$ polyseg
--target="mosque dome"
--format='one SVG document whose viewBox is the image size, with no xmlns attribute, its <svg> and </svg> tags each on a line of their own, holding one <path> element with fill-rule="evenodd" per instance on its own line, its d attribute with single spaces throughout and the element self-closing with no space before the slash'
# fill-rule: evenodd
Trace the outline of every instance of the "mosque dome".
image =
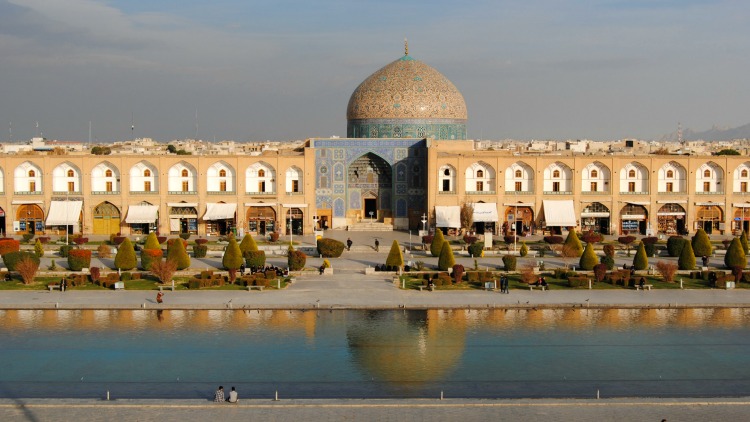
<svg viewBox="0 0 750 422">
<path fill-rule="evenodd" d="M 413 138 L 430 137 L 436 139 L 466 139 L 467 110 L 463 96 L 453 83 L 435 69 L 406 55 L 378 70 L 362 82 L 352 93 L 347 108 L 348 136 L 358 138 L 407 137 Z"/>
</svg>

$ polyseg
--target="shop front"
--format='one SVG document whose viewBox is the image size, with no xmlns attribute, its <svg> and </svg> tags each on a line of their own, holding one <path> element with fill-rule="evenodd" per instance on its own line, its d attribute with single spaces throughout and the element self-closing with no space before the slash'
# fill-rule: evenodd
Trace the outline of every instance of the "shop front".
<svg viewBox="0 0 750 422">
<path fill-rule="evenodd" d="M 750 203 L 734 203 L 733 206 L 735 207 L 733 219 L 733 225 L 732 229 L 735 235 L 741 235 L 743 230 L 746 234 L 750 232 Z"/>
<path fill-rule="evenodd" d="M 67 201 L 53 200 L 50 204 L 50 208 L 47 214 L 45 224 L 47 232 L 55 233 L 60 235 L 67 234 L 81 233 L 82 229 L 82 208 L 83 202 L 74 200 Z"/>
<path fill-rule="evenodd" d="M 237 203 L 208 203 L 203 219 L 206 223 L 206 235 L 226 235 L 234 232 L 236 219 L 236 215 Z"/>
<path fill-rule="evenodd" d="M 92 215 L 93 219 L 93 234 L 99 234 L 108 235 L 120 232 L 120 228 L 121 214 L 119 209 L 114 205 L 108 202 L 102 202 L 94 208 Z"/>
<path fill-rule="evenodd" d="M 256 235 L 265 235 L 270 233 L 276 231 L 276 212 L 274 208 L 275 204 L 273 203 L 250 203 L 245 204 L 248 208 L 246 214 L 247 227 L 248 233 Z"/>
<path fill-rule="evenodd" d="M 524 233 L 528 233 L 532 234 L 535 228 L 534 219 L 534 204 L 520 202 L 516 204 L 510 203 L 504 203 L 505 208 L 502 228 L 504 236 L 512 233 L 520 236 Z"/>
<path fill-rule="evenodd" d="M 499 219 L 496 203 L 487 203 L 479 202 L 473 204 L 473 226 L 475 232 L 479 234 L 487 233 L 492 234 L 496 234 L 495 230 Z"/>
<path fill-rule="evenodd" d="M 44 212 L 40 205 L 36 204 L 20 204 L 16 212 L 16 219 L 13 225 L 14 234 L 38 234 L 44 232 L 45 228 L 44 223 Z"/>
<path fill-rule="evenodd" d="M 679 203 L 668 203 L 661 206 L 657 212 L 658 226 L 658 233 L 668 235 L 681 235 L 686 233 L 686 211 Z"/>
<path fill-rule="evenodd" d="M 293 205 L 282 205 L 285 209 L 286 235 L 304 235 L 304 214 L 301 208 L 306 207 L 306 204 L 297 204 Z"/>
<path fill-rule="evenodd" d="M 647 235 L 648 227 L 648 212 L 643 204 L 628 203 L 620 210 L 620 231 L 622 235 L 635 234 Z"/>
<path fill-rule="evenodd" d="M 550 234 L 560 235 L 564 229 L 567 230 L 575 229 L 578 225 L 574 208 L 574 204 L 572 200 L 543 200 L 543 215 L 542 226 L 543 230 L 549 230 Z"/>
<path fill-rule="evenodd" d="M 187 233 L 194 234 L 198 234 L 198 218 L 197 203 L 191 203 L 182 202 L 178 203 L 168 203 L 169 209 L 170 234 L 176 234 Z"/>
<path fill-rule="evenodd" d="M 129 205 L 125 222 L 129 226 L 131 234 L 149 234 L 149 233 L 158 231 L 158 206 L 152 205 L 146 202 L 135 205 Z"/>
<path fill-rule="evenodd" d="M 5 210 L 0 207 L 0 236 L 5 236 L 6 234 L 5 223 L 6 225 L 6 220 L 5 216 L 6 216 Z"/>
<path fill-rule="evenodd" d="M 696 220 L 694 223 L 694 230 L 703 229 L 708 234 L 722 234 L 725 229 L 725 225 L 723 219 L 723 211 L 719 205 L 712 203 L 696 203 L 697 207 L 696 214 Z"/>
<path fill-rule="evenodd" d="M 610 210 L 604 205 L 598 202 L 594 202 L 584 207 L 581 213 L 581 229 L 584 231 L 588 231 L 600 233 L 606 235 L 610 234 L 610 220 L 611 222 Z"/>
</svg>

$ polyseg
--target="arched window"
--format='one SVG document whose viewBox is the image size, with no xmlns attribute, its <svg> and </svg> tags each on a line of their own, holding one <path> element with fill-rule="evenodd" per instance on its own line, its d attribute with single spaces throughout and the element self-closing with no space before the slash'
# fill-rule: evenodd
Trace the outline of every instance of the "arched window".
<svg viewBox="0 0 750 422">
<path fill-rule="evenodd" d="M 706 169 L 705 171 L 704 169 L 704 177 L 706 178 L 710 178 L 711 176 L 711 174 L 710 170 Z"/>
<path fill-rule="evenodd" d="M 33 170 L 29 170 L 28 175 L 30 177 L 35 177 L 35 171 Z"/>
<path fill-rule="evenodd" d="M 520 170 L 516 170 L 515 173 L 515 177 L 518 178 L 522 178 L 522 171 Z"/>
<path fill-rule="evenodd" d="M 597 178 L 598 176 L 598 172 L 595 168 L 593 171 L 592 169 L 590 173 L 591 177 L 592 178 Z"/>
<path fill-rule="evenodd" d="M 451 175 L 450 170 L 449 168 L 446 168 L 443 173 L 445 176 L 449 176 Z"/>
<path fill-rule="evenodd" d="M 674 174 L 673 170 L 668 170 L 666 173 L 666 177 L 669 178 L 674 178 Z"/>
<path fill-rule="evenodd" d="M 189 173 L 187 169 L 183 169 L 181 172 L 181 177 L 188 177 L 189 175 Z"/>
<path fill-rule="evenodd" d="M 263 169 L 259 169 L 257 173 L 258 177 L 265 177 L 265 170 Z"/>
<path fill-rule="evenodd" d="M 226 177 L 226 170 L 222 169 L 219 172 L 219 177 Z"/>
<path fill-rule="evenodd" d="M 105 177 L 112 177 L 113 174 L 111 170 L 109 169 L 105 171 Z"/>
<path fill-rule="evenodd" d="M 636 171 L 634 169 L 630 169 L 632 170 L 629 170 L 628 175 L 629 178 L 635 178 L 636 176 Z"/>
<path fill-rule="evenodd" d="M 747 178 L 748 176 L 748 171 L 747 169 L 743 169 L 741 172 L 741 177 L 743 178 Z"/>
<path fill-rule="evenodd" d="M 554 178 L 559 178 L 560 176 L 560 171 L 558 170 L 554 170 L 552 176 Z"/>
<path fill-rule="evenodd" d="M 73 170 L 71 169 L 70 168 L 67 172 L 67 177 L 74 177 L 75 174 Z"/>
<path fill-rule="evenodd" d="M 149 169 L 145 169 L 147 170 L 144 170 L 143 175 L 145 177 L 150 177 L 151 175 L 151 171 Z"/>
<path fill-rule="evenodd" d="M 477 178 L 481 178 L 485 176 L 482 174 L 485 173 L 481 170 L 477 170 L 476 175 Z"/>
</svg>

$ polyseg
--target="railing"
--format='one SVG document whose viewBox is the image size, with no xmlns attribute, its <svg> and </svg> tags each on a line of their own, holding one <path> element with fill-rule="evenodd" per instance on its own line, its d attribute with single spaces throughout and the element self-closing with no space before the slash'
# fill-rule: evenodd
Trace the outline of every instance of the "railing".
<svg viewBox="0 0 750 422">
<path fill-rule="evenodd" d="M 77 195 L 81 195 L 81 192 L 79 191 L 54 191 L 53 190 L 52 195 L 57 196 L 61 196 L 72 195 L 70 196 Z"/>
<path fill-rule="evenodd" d="M 259 196 L 276 196 L 277 194 L 277 192 L 248 192 L 250 191 L 246 192 L 246 195 Z"/>
<path fill-rule="evenodd" d="M 197 191 L 168 191 L 168 194 L 171 195 L 197 195 Z"/>
<path fill-rule="evenodd" d="M 236 191 L 207 191 L 207 194 L 210 195 L 235 195 L 236 193 Z"/>
<path fill-rule="evenodd" d="M 456 194 L 456 191 L 454 190 L 450 190 L 452 191 L 437 191 L 438 195 L 452 195 Z"/>
<path fill-rule="evenodd" d="M 496 191 L 466 191 L 465 193 L 468 195 L 495 195 L 496 193 Z"/>
<path fill-rule="evenodd" d="M 286 195 L 292 196 L 299 195 L 304 195 L 304 192 L 300 191 L 298 192 L 286 192 Z"/>
<path fill-rule="evenodd" d="M 41 191 L 14 191 L 14 195 L 41 195 L 44 193 Z"/>
<path fill-rule="evenodd" d="M 158 195 L 159 193 L 159 191 L 132 191 L 131 189 L 130 194 L 133 195 Z"/>
<path fill-rule="evenodd" d="M 621 194 L 619 195 L 649 195 L 649 192 L 647 191 L 643 192 L 637 191 L 639 192 L 634 192 L 624 191 L 619 193 Z"/>
<path fill-rule="evenodd" d="M 534 193 L 534 191 L 505 191 L 505 195 L 507 196 L 514 195 L 533 195 Z"/>
<path fill-rule="evenodd" d="M 543 194 L 546 195 L 572 195 L 572 191 L 544 191 Z"/>
<path fill-rule="evenodd" d="M 120 191 L 92 191 L 91 194 L 94 195 L 119 195 L 120 193 Z"/>
<path fill-rule="evenodd" d="M 658 195 L 675 196 L 683 196 L 687 194 L 687 192 L 683 191 L 661 191 L 657 192 Z"/>
<path fill-rule="evenodd" d="M 582 191 L 581 194 L 584 195 L 609 195 L 612 194 L 608 191 Z"/>
<path fill-rule="evenodd" d="M 726 194 L 722 191 L 720 191 L 715 192 L 695 192 L 696 195 L 722 195 Z"/>
</svg>

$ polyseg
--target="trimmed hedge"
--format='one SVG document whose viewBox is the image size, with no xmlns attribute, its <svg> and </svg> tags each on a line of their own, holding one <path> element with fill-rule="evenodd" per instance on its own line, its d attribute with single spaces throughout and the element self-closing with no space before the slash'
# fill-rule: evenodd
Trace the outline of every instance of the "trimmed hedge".
<svg viewBox="0 0 750 422">
<path fill-rule="evenodd" d="M 66 245 L 64 245 L 59 248 L 59 255 L 62 257 L 67 257 L 70 250 L 73 249 L 72 246 Z"/>
<path fill-rule="evenodd" d="M 306 256 L 303 252 L 294 250 L 290 244 L 288 251 L 288 266 L 290 271 L 299 271 L 303 269 L 306 263 Z"/>
<path fill-rule="evenodd" d="M 667 241 L 667 252 L 670 257 L 679 257 L 685 244 L 688 240 L 680 236 L 670 236 Z"/>
<path fill-rule="evenodd" d="M 170 239 L 168 243 L 167 258 L 175 261 L 177 265 L 177 270 L 184 270 L 190 266 L 190 258 L 185 249 L 187 242 L 182 239 Z"/>
<path fill-rule="evenodd" d="M 137 267 L 137 259 L 133 245 L 129 238 L 125 238 L 118 248 L 118 250 L 114 260 L 114 264 L 115 268 L 123 270 L 130 270 Z"/>
<path fill-rule="evenodd" d="M 151 232 L 147 237 L 143 247 L 144 250 L 149 249 L 157 249 L 161 250 L 161 247 L 155 232 Z"/>
<path fill-rule="evenodd" d="M 696 260 L 695 256 L 693 252 L 691 243 L 685 239 L 683 243 L 683 247 L 678 260 L 678 266 L 679 270 L 693 270 L 696 265 Z"/>
<path fill-rule="evenodd" d="M 595 265 L 599 264 L 599 259 L 596 254 L 593 247 L 594 242 L 589 242 L 586 246 L 584 252 L 583 252 L 579 261 L 579 265 L 582 270 L 588 271 L 593 269 Z"/>
<path fill-rule="evenodd" d="M 710 239 L 707 234 L 703 229 L 698 229 L 695 234 L 692 238 L 691 243 L 694 255 L 702 257 L 705 256 L 709 256 L 713 253 L 713 248 L 711 244 Z"/>
<path fill-rule="evenodd" d="M 320 255 L 325 258 L 337 257 L 341 256 L 345 248 L 345 244 L 337 240 L 329 238 L 322 238 L 317 241 L 317 250 Z"/>
<path fill-rule="evenodd" d="M 251 250 L 244 253 L 245 264 L 247 268 L 256 267 L 256 268 L 265 266 L 266 258 L 265 251 L 259 250 L 253 251 Z"/>
<path fill-rule="evenodd" d="M 222 264 L 225 269 L 230 270 L 238 270 L 243 263 L 243 258 L 242 253 L 238 244 L 234 237 L 231 237 L 229 243 L 224 252 L 222 259 Z"/>
<path fill-rule="evenodd" d="M 259 249 L 258 248 L 257 244 L 253 238 L 250 234 L 246 234 L 242 240 L 239 246 L 241 251 L 243 255 L 248 251 L 256 251 Z"/>
<path fill-rule="evenodd" d="M 391 267 L 395 267 L 402 268 L 404 265 L 403 255 L 400 248 L 398 242 L 394 239 L 390 250 L 386 260 L 386 266 Z"/>
<path fill-rule="evenodd" d="M 202 258 L 206 257 L 208 249 L 208 246 L 203 244 L 197 244 L 193 246 L 193 253 L 195 258 Z"/>
<path fill-rule="evenodd" d="M 574 230 L 570 230 L 566 239 L 564 243 L 564 246 L 576 251 L 576 256 L 579 257 L 582 255 L 584 249 L 582 244 L 575 231 Z"/>
<path fill-rule="evenodd" d="M 4 255 L 11 252 L 16 252 L 20 250 L 20 241 L 10 238 L 2 238 L 0 241 L 0 255 Z"/>
<path fill-rule="evenodd" d="M 468 247 L 468 251 L 471 257 L 481 257 L 484 246 L 484 242 L 476 242 L 472 244 Z"/>
<path fill-rule="evenodd" d="M 143 249 L 141 252 L 141 264 L 140 268 L 143 270 L 150 271 L 152 264 L 156 262 L 160 262 L 163 256 L 163 251 L 160 249 Z"/>
<path fill-rule="evenodd" d="M 506 255 L 502 257 L 503 262 L 505 271 L 515 271 L 517 266 L 517 260 L 515 256 L 511 255 Z"/>
<path fill-rule="evenodd" d="M 636 270 L 644 270 L 648 268 L 648 260 L 646 252 L 644 243 L 642 241 L 636 253 L 633 261 L 633 265 Z"/>
<path fill-rule="evenodd" d="M 15 271 L 18 263 L 26 258 L 31 259 L 38 267 L 40 263 L 40 259 L 33 252 L 18 251 L 10 252 L 3 255 L 2 257 L 5 265 L 9 271 Z"/>
<path fill-rule="evenodd" d="M 430 247 L 430 251 L 433 257 L 439 257 L 445 241 L 442 231 L 439 229 L 437 229 L 435 234 L 433 237 Z"/>
<path fill-rule="evenodd" d="M 439 270 L 443 271 L 447 271 L 448 268 L 452 268 L 453 265 L 455 265 L 455 258 L 452 250 L 448 241 L 443 240 L 443 245 L 441 249 L 438 261 L 438 266 Z"/>
<path fill-rule="evenodd" d="M 745 268 L 747 265 L 747 259 L 743 249 L 741 243 L 740 239 L 735 237 L 731 242 L 726 254 L 724 262 L 726 266 L 730 269 L 736 267 Z"/>
<path fill-rule="evenodd" d="M 69 251 L 67 259 L 69 270 L 74 271 L 80 271 L 84 268 L 88 268 L 90 267 L 92 252 L 91 250 L 79 249 L 73 249 Z"/>
</svg>

